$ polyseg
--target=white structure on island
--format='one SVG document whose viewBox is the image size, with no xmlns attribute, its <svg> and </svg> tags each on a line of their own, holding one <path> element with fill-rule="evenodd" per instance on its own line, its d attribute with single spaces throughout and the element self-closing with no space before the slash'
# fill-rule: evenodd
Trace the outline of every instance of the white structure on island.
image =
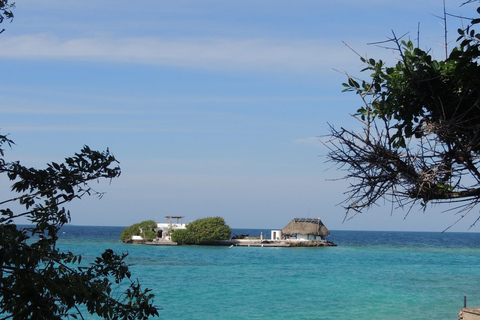
<svg viewBox="0 0 480 320">
<path fill-rule="evenodd" d="M 289 224 L 282 229 L 282 236 L 285 236 L 286 239 L 292 239 L 308 241 L 325 241 L 325 237 L 330 235 L 329 231 L 322 222 L 319 218 L 294 218 Z"/>
<path fill-rule="evenodd" d="M 157 221 L 157 238 L 170 240 L 170 236 L 172 232 L 178 229 L 186 229 L 186 225 L 183 221 L 184 216 L 166 216 L 164 217 L 168 219 L 166 223 L 158 223 Z M 173 220 L 177 220 L 174 223 Z"/>
<path fill-rule="evenodd" d="M 283 235 L 281 230 L 271 230 L 271 238 L 269 239 L 274 240 L 282 240 L 282 237 Z"/>
</svg>

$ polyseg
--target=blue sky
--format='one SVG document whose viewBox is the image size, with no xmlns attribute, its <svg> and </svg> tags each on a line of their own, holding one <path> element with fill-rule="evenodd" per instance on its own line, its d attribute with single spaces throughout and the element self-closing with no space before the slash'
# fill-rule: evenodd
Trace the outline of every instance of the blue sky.
<svg viewBox="0 0 480 320">
<path fill-rule="evenodd" d="M 102 199 L 88 198 L 71 203 L 72 223 L 80 225 L 129 225 L 147 219 L 163 220 L 165 215 L 183 215 L 187 221 L 209 216 L 222 216 L 230 226 L 238 228 L 281 228 L 296 216 L 320 217 L 330 230 L 376 230 L 441 231 L 458 218 L 438 207 L 423 212 L 414 209 L 406 220 L 402 210 L 393 210 L 387 202 L 343 224 L 344 210 L 337 204 L 345 198 L 346 182 L 328 180 L 343 176 L 321 157 L 327 152 L 318 139 L 328 133 L 328 123 L 354 128 L 359 125 L 349 116 L 361 105 L 354 95 L 341 93 L 345 77 L 339 71 L 357 74 L 362 67 L 358 58 L 342 41 L 364 55 L 394 61 L 395 57 L 390 51 L 366 44 L 385 40 L 393 32 L 416 40 L 419 21 L 421 46 L 430 48 L 441 57 L 443 37 L 441 22 L 434 14 L 442 15 L 442 0 L 408 1 L 281 1 L 220 1 L 214 0 L 140 1 L 97 1 L 93 3 L 59 0 L 29 1 L 18 0 L 13 23 L 2 24 L 6 30 L 0 37 L 0 61 L 1 65 L 0 94 L 1 130 L 17 143 L 7 154 L 7 160 L 20 160 L 27 166 L 44 167 L 47 162 L 60 161 L 86 145 L 99 150 L 110 149 L 120 162 L 123 175 L 110 184 L 102 183 L 95 188 L 108 193 Z M 476 7 L 459 8 L 460 1 L 447 1 L 447 8 L 454 13 L 472 13 Z M 452 229 L 465 232 L 475 217 L 476 211 Z M 451 19 L 451 41 L 459 22 Z M 0 187 L 6 192 L 9 186 L 2 180 Z"/>
</svg>

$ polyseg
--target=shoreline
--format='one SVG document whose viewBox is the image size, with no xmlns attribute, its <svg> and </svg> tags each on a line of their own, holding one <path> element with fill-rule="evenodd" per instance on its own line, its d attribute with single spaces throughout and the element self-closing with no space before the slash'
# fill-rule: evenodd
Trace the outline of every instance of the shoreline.
<svg viewBox="0 0 480 320">
<path fill-rule="evenodd" d="M 226 246 L 231 247 L 235 246 L 250 247 L 327 247 L 336 246 L 338 245 L 328 240 L 322 241 L 300 240 L 291 239 L 289 240 L 247 239 L 232 239 L 228 240 L 217 240 L 213 243 L 207 245 L 216 246 Z M 167 240 L 159 240 L 155 241 L 130 241 L 124 243 L 135 244 L 141 244 L 157 246 L 175 246 L 179 245 L 175 242 Z"/>
<path fill-rule="evenodd" d="M 256 239 L 232 239 L 228 240 L 216 240 L 215 243 L 216 245 L 225 246 L 236 246 L 259 247 L 319 247 L 336 246 L 338 245 L 330 241 L 295 240 L 290 239 L 288 240 L 274 240 L 262 239 L 264 240 Z"/>
</svg>

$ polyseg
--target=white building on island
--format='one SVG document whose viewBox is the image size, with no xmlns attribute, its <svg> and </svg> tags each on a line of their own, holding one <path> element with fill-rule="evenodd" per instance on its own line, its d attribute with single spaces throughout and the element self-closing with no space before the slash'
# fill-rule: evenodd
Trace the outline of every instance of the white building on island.
<svg viewBox="0 0 480 320">
<path fill-rule="evenodd" d="M 157 221 L 157 238 L 162 239 L 166 239 L 170 240 L 170 236 L 172 232 L 178 229 L 186 229 L 187 224 L 183 223 L 183 220 L 184 216 L 166 216 L 164 217 L 168 219 L 166 223 L 158 223 Z"/>
</svg>

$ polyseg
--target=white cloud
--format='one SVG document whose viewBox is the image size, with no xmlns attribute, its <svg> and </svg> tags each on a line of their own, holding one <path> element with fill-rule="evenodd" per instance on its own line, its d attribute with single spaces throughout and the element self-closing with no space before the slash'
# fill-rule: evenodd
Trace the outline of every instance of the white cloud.
<svg viewBox="0 0 480 320">
<path fill-rule="evenodd" d="M 323 144 L 322 140 L 326 140 L 324 139 L 326 138 L 317 136 L 313 136 L 311 137 L 305 138 L 301 138 L 293 140 L 294 143 L 297 144 L 303 144 L 317 146 L 323 146 Z"/>
<path fill-rule="evenodd" d="M 227 39 L 203 39 L 166 40 L 155 38 L 133 38 L 121 39 L 85 38 L 62 40 L 54 36 L 41 34 L 3 38 L 0 50 L 0 58 L 9 59 L 54 59 L 132 63 L 216 69 L 237 70 L 249 70 L 256 69 L 260 70 L 297 72 L 302 73 L 317 73 L 321 70 L 330 69 L 335 66 L 342 66 L 347 61 L 352 61 L 352 56 L 348 49 L 342 48 L 341 43 L 333 44 L 326 44 L 318 40 L 286 40 L 282 41 L 258 39 L 237 40 Z"/>
</svg>

